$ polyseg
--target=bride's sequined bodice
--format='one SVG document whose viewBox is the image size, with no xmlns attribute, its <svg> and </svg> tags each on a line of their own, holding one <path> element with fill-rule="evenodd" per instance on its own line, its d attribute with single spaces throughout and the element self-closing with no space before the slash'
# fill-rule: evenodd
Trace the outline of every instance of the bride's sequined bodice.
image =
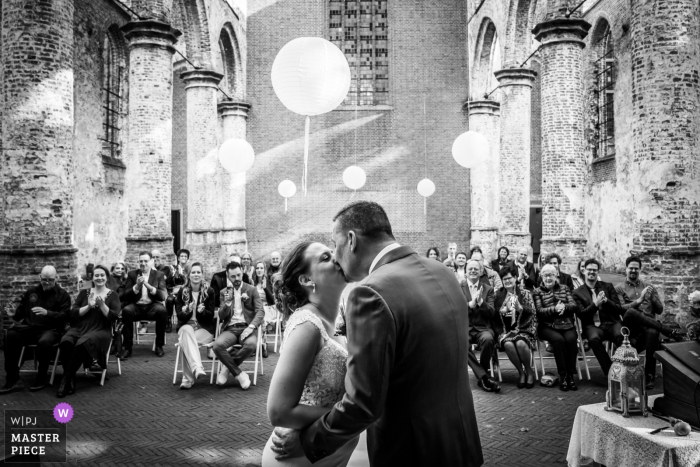
<svg viewBox="0 0 700 467">
<path fill-rule="evenodd" d="M 316 356 L 305 383 L 300 402 L 300 404 L 328 407 L 341 400 L 345 392 L 344 382 L 346 371 L 347 350 L 341 344 L 329 337 L 319 317 L 309 310 L 299 309 L 292 314 L 287 323 L 284 338 L 284 343 L 296 326 L 306 322 L 312 323 L 320 332 L 324 342 L 323 346 Z"/>
</svg>

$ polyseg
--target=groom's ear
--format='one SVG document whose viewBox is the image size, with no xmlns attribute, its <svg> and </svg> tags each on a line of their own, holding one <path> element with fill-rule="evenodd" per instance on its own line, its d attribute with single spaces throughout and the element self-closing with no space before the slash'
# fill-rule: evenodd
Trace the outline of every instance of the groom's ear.
<svg viewBox="0 0 700 467">
<path fill-rule="evenodd" d="M 348 243 L 350 251 L 353 252 L 357 249 L 357 236 L 354 231 L 348 231 L 347 236 L 348 234 Z"/>
</svg>

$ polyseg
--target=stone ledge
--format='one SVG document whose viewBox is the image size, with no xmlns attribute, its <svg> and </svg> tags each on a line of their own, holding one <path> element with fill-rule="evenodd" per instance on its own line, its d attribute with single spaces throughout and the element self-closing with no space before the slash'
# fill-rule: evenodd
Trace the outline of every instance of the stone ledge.
<svg viewBox="0 0 700 467">
<path fill-rule="evenodd" d="M 652 247 L 654 248 L 640 249 L 634 249 L 630 250 L 631 254 L 639 256 L 646 255 L 700 255 L 700 247 Z"/>
<path fill-rule="evenodd" d="M 4 245 L 0 247 L 0 255 L 41 255 L 46 256 L 50 255 L 71 254 L 78 252 L 78 248 L 71 246 L 31 245 Z"/>
<path fill-rule="evenodd" d="M 173 240 L 174 236 L 170 235 L 164 236 L 127 236 L 125 240 L 128 242 L 138 242 L 159 241 L 169 241 Z"/>
<path fill-rule="evenodd" d="M 122 169 L 126 170 L 126 164 L 125 166 L 124 162 L 119 159 L 110 156 L 102 155 L 102 163 L 111 167 Z"/>
<path fill-rule="evenodd" d="M 337 107 L 332 111 L 393 111 L 395 107 L 388 105 L 362 106 L 353 105 L 342 105 Z"/>
<path fill-rule="evenodd" d="M 612 155 L 594 159 L 591 163 L 592 165 L 595 164 L 600 164 L 615 159 L 615 155 L 614 154 Z"/>
<path fill-rule="evenodd" d="M 188 229 L 184 232 L 189 233 L 216 233 L 221 232 L 242 231 L 246 231 L 246 227 L 232 227 L 234 228 L 212 229 Z"/>
</svg>

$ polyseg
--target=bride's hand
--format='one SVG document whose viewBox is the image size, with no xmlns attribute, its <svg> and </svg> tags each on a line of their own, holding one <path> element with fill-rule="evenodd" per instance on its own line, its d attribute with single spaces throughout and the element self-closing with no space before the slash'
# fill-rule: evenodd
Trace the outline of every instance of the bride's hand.
<svg viewBox="0 0 700 467">
<path fill-rule="evenodd" d="M 274 427 L 272 438 L 272 451 L 279 455 L 275 456 L 277 460 L 302 456 L 304 455 L 299 438 L 300 434 L 300 430 L 281 427 Z"/>
</svg>

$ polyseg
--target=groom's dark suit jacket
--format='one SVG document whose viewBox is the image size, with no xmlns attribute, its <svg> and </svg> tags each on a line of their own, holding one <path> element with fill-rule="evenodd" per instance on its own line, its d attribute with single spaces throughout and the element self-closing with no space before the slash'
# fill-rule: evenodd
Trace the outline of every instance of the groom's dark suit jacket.
<svg viewBox="0 0 700 467">
<path fill-rule="evenodd" d="M 332 410 L 302 433 L 302 446 L 308 459 L 313 463 L 329 455 L 367 428 L 368 450 L 370 465 L 377 467 L 394 466 L 481 466 L 483 459 L 467 370 L 468 342 L 468 325 L 467 302 L 452 272 L 441 263 L 418 255 L 410 247 L 402 246 L 386 254 L 378 263 L 374 271 L 349 293 L 346 310 L 349 359 L 345 396 Z"/>
</svg>

